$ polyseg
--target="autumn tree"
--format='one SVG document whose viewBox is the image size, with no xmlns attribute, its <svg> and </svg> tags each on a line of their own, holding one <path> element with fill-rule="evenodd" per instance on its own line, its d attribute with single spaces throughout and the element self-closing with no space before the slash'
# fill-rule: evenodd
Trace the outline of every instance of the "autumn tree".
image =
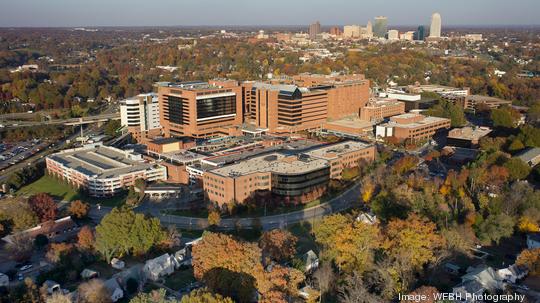
<svg viewBox="0 0 540 303">
<path fill-rule="evenodd" d="M 421 301 L 423 302 L 428 303 L 435 303 L 439 302 L 435 296 L 440 292 L 435 287 L 429 286 L 422 286 L 412 291 L 409 295 L 416 297 L 425 297 L 426 299 Z M 417 300 L 405 300 L 401 302 L 412 303 L 417 303 Z"/>
<path fill-rule="evenodd" d="M 33 248 L 33 240 L 28 236 L 24 234 L 15 234 L 11 236 L 10 243 L 7 244 L 6 248 L 12 258 L 18 261 L 28 260 L 32 256 Z"/>
<path fill-rule="evenodd" d="M 386 229 L 386 239 L 383 246 L 386 249 L 389 256 L 395 259 L 400 259 L 404 260 L 403 264 L 407 264 L 414 269 L 419 269 L 425 264 L 436 260 L 436 256 L 439 250 L 443 247 L 444 241 L 442 237 L 437 233 L 435 224 L 427 219 L 422 218 L 415 214 L 411 214 L 406 220 L 396 219 L 390 221 Z"/>
<path fill-rule="evenodd" d="M 296 251 L 296 247 L 297 239 L 293 234 L 286 230 L 275 229 L 263 233 L 259 241 L 259 247 L 262 249 L 263 255 L 269 257 L 270 259 L 278 261 L 289 260 L 293 257 Z"/>
<path fill-rule="evenodd" d="M 315 240 L 322 245 L 327 257 L 331 260 L 342 270 L 348 272 L 356 271 L 361 273 L 366 270 L 373 264 L 374 252 L 381 244 L 380 232 L 377 225 L 372 225 L 361 222 L 353 221 L 339 214 L 330 216 L 324 218 L 321 223 L 314 227 Z"/>
<path fill-rule="evenodd" d="M 204 288 L 200 288 L 192 291 L 187 295 L 183 296 L 180 303 L 233 303 L 232 299 L 228 297 L 224 297 L 218 294 L 213 293 L 208 290 Z"/>
<path fill-rule="evenodd" d="M 340 286 L 338 290 L 338 295 L 341 303 L 377 303 L 386 302 L 381 298 L 374 294 L 370 293 L 368 288 L 365 284 L 361 274 L 357 273 L 353 273 L 346 277 L 344 283 Z"/>
<path fill-rule="evenodd" d="M 99 279 L 92 279 L 79 285 L 77 289 L 78 298 L 77 302 L 90 303 L 108 303 L 112 302 L 111 300 L 111 296 L 110 292 L 103 281 Z"/>
<path fill-rule="evenodd" d="M 250 243 L 239 241 L 228 235 L 208 232 L 203 235 L 202 240 L 193 247 L 193 265 L 195 277 L 204 281 L 213 291 L 244 301 L 250 300 L 252 294 L 255 289 L 262 295 L 261 302 L 286 302 L 285 295 L 296 294 L 298 285 L 303 279 L 303 275 L 297 270 L 275 265 L 269 270 L 265 270 L 261 262 L 262 252 L 256 243 Z"/>
<path fill-rule="evenodd" d="M 95 245 L 95 236 L 93 231 L 91 227 L 87 225 L 86 225 L 82 227 L 77 236 L 77 245 L 80 249 L 84 250 L 89 251 L 93 250 Z"/>
<path fill-rule="evenodd" d="M 52 243 L 50 244 L 46 254 L 46 259 L 52 263 L 58 263 L 61 259 L 61 258 L 66 255 L 70 253 L 74 248 L 73 244 L 60 242 L 62 243 Z"/>
<path fill-rule="evenodd" d="M 209 226 L 219 226 L 221 219 L 220 213 L 216 210 L 211 210 L 208 215 L 208 222 Z"/>
<path fill-rule="evenodd" d="M 54 201 L 51 196 L 45 193 L 39 193 L 29 198 L 28 202 L 30 207 L 38 217 L 41 222 L 51 221 L 55 219 L 57 215 L 57 205 Z"/>
<path fill-rule="evenodd" d="M 536 248 L 534 249 L 526 249 L 521 252 L 518 256 L 516 262 L 517 265 L 521 265 L 526 266 L 529 270 L 529 274 L 536 276 L 540 276 L 540 248 Z"/>
<path fill-rule="evenodd" d="M 76 218 L 80 219 L 83 218 L 87 216 L 90 208 L 89 204 L 85 203 L 80 200 L 76 200 L 71 203 L 69 209 L 70 214 Z"/>
</svg>

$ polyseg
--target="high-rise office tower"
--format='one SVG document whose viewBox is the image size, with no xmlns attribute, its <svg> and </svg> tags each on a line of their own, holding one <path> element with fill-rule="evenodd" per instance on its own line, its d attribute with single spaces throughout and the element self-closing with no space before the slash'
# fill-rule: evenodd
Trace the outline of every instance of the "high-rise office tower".
<svg viewBox="0 0 540 303">
<path fill-rule="evenodd" d="M 441 36 L 441 26 L 442 22 L 441 19 L 441 15 L 438 13 L 434 13 L 431 18 L 430 35 L 428 36 L 435 38 L 440 38 Z"/>
<path fill-rule="evenodd" d="M 316 39 L 317 35 L 321 33 L 321 26 L 319 22 L 320 21 L 316 21 L 316 22 L 310 25 L 309 28 L 309 36 L 311 40 Z"/>
<path fill-rule="evenodd" d="M 330 28 L 330 34 L 336 36 L 340 36 L 342 33 L 340 28 L 338 27 L 334 27 Z"/>
<path fill-rule="evenodd" d="M 372 22 L 370 21 L 368 21 L 366 28 L 366 38 L 372 38 L 373 36 L 373 29 Z"/>
<path fill-rule="evenodd" d="M 414 40 L 421 41 L 423 41 L 425 38 L 425 27 L 423 26 L 419 26 L 417 29 L 417 30 L 414 35 Z"/>
<path fill-rule="evenodd" d="M 379 17 L 375 17 L 375 22 L 373 26 L 373 32 L 376 37 L 384 38 L 387 33 L 388 29 L 387 30 L 388 23 L 388 21 L 387 17 L 383 16 L 377 16 Z"/>
</svg>

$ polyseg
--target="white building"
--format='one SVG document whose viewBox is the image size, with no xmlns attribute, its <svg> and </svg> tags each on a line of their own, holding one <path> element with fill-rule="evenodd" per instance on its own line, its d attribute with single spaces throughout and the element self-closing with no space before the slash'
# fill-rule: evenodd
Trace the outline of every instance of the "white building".
<svg viewBox="0 0 540 303">
<path fill-rule="evenodd" d="M 388 40 L 399 40 L 399 32 L 396 30 L 389 30 L 388 33 Z"/>
<path fill-rule="evenodd" d="M 157 164 L 143 159 L 142 155 L 135 153 L 131 150 L 122 150 L 97 143 L 83 146 L 83 147 L 65 150 L 46 157 L 46 164 L 48 173 L 56 176 L 79 188 L 87 190 L 89 195 L 97 197 L 110 197 L 120 192 L 124 189 L 134 185 L 137 179 L 141 179 L 152 182 L 152 181 L 165 180 L 167 177 L 166 167 Z"/>
<path fill-rule="evenodd" d="M 345 25 L 343 31 L 343 37 L 346 38 L 360 38 L 361 27 L 358 25 Z"/>
<path fill-rule="evenodd" d="M 441 36 L 441 30 L 442 24 L 441 15 L 438 13 L 434 13 L 431 18 L 430 34 L 429 37 L 436 38 L 440 38 Z"/>
<path fill-rule="evenodd" d="M 413 41 L 414 39 L 414 31 L 408 31 L 404 33 L 401 33 L 400 36 L 400 40 Z"/>
<path fill-rule="evenodd" d="M 128 128 L 133 133 L 145 133 L 152 130 L 157 130 L 161 129 L 159 111 L 158 95 L 154 93 L 150 93 L 146 94 L 140 94 L 134 97 L 120 101 L 121 125 Z"/>
</svg>

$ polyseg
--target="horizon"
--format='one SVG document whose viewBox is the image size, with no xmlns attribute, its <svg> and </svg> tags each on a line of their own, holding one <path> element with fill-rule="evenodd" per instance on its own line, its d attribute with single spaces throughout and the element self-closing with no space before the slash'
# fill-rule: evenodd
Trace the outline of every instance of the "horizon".
<svg viewBox="0 0 540 303">
<path fill-rule="evenodd" d="M 504 0 L 477 0 L 473 2 L 465 0 L 441 0 L 435 2 L 431 0 L 409 0 L 404 7 L 402 0 L 383 0 L 376 3 L 364 1 L 349 3 L 345 0 L 337 0 L 332 2 L 320 0 L 302 0 L 291 3 L 285 0 L 275 0 L 271 2 L 252 3 L 246 0 L 217 1 L 213 0 L 186 0 L 181 3 L 171 0 L 161 0 L 150 2 L 139 0 L 120 0 L 110 3 L 104 0 L 96 0 L 91 2 L 75 3 L 69 0 L 24 0 L 4 5 L 0 15 L 0 28 L 89 27 L 196 27 L 207 26 L 236 27 L 307 26 L 318 19 L 322 26 L 354 24 L 365 24 L 376 16 L 383 15 L 388 17 L 389 26 L 415 26 L 429 24 L 432 13 L 437 12 L 441 13 L 443 27 L 466 26 L 470 27 L 517 26 L 540 26 L 536 12 L 540 11 L 540 2 L 533 0 L 519 0 L 511 2 Z"/>
</svg>

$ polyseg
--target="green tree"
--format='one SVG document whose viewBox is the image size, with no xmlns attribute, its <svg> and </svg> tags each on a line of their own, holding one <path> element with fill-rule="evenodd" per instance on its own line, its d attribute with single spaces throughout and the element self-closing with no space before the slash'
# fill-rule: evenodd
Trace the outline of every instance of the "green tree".
<svg viewBox="0 0 540 303">
<path fill-rule="evenodd" d="M 532 169 L 524 162 L 521 159 L 517 158 L 510 158 L 504 163 L 504 167 L 508 170 L 510 180 L 519 180 L 527 178 L 527 177 Z"/>
<path fill-rule="evenodd" d="M 153 246 L 166 239 L 166 233 L 161 227 L 158 218 L 147 218 L 142 214 L 135 214 L 132 210 L 125 208 L 115 208 L 110 213 L 105 216 L 96 228 L 95 249 L 102 254 L 108 262 L 115 256 L 121 256 L 129 254 L 133 254 L 140 255 L 145 253 Z"/>
<path fill-rule="evenodd" d="M 515 127 L 517 122 L 519 118 L 519 113 L 518 113 L 510 108 L 506 107 L 502 107 L 498 109 L 492 109 L 490 116 L 494 126 L 496 127 L 511 128 Z"/>
<path fill-rule="evenodd" d="M 467 121 L 462 107 L 459 106 L 445 100 L 440 100 L 438 104 L 428 110 L 428 115 L 438 117 L 447 118 L 451 120 L 451 127 L 460 127 L 466 125 Z"/>
<path fill-rule="evenodd" d="M 513 218 L 505 214 L 500 214 L 498 215 L 491 215 L 486 219 L 480 222 L 476 227 L 477 235 L 481 242 L 487 245 L 491 244 L 492 242 L 499 243 L 500 239 L 510 237 L 513 233 L 515 223 Z"/>
<path fill-rule="evenodd" d="M 118 120 L 111 120 L 107 122 L 104 129 L 104 133 L 109 136 L 114 136 L 116 135 L 116 131 L 121 127 L 121 122 Z"/>
</svg>

